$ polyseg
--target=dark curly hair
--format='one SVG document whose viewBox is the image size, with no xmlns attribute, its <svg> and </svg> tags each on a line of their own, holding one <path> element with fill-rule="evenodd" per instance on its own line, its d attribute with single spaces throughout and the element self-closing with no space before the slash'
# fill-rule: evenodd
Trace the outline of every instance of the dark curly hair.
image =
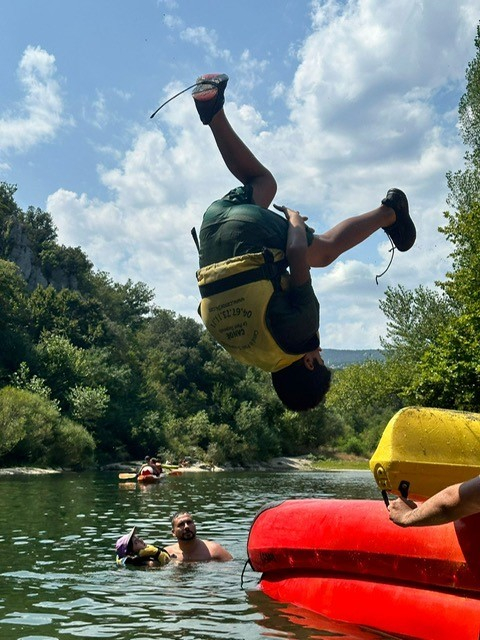
<svg viewBox="0 0 480 640">
<path fill-rule="evenodd" d="M 288 409 L 299 412 L 306 411 L 315 407 L 321 402 L 330 388 L 331 372 L 325 365 L 321 365 L 315 360 L 313 370 L 306 368 L 303 358 L 285 368 L 271 374 L 274 388 L 279 398 Z"/>
</svg>

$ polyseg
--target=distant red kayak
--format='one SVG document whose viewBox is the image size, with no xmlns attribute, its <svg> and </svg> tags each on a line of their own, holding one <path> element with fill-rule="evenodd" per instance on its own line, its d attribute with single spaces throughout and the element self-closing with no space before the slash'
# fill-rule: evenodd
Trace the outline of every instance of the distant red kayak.
<svg viewBox="0 0 480 640">
<path fill-rule="evenodd" d="M 478 640 L 480 628 L 480 516 L 471 516 L 455 523 L 435 527 L 402 529 L 390 522 L 383 502 L 368 500 L 327 500 L 303 499 L 269 505 L 256 516 L 251 528 L 248 541 L 248 555 L 253 569 L 262 573 L 260 587 L 268 595 L 277 600 L 300 606 L 335 620 L 362 625 L 423 640 Z"/>
<path fill-rule="evenodd" d="M 158 482 L 162 480 L 165 474 L 162 474 L 158 476 L 151 474 L 139 474 L 136 479 L 138 483 L 139 482 L 146 484 L 153 484 Z"/>
</svg>

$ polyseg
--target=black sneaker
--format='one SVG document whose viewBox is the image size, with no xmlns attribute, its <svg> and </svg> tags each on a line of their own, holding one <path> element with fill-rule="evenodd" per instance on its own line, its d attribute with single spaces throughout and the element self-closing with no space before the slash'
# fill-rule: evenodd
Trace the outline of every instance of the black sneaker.
<svg viewBox="0 0 480 640">
<path fill-rule="evenodd" d="M 408 200 L 404 192 L 396 188 L 392 188 L 388 190 L 386 197 L 381 202 L 395 211 L 396 217 L 396 221 L 391 225 L 387 227 L 383 227 L 383 229 L 391 239 L 397 249 L 402 252 L 407 251 L 412 247 L 416 239 L 416 231 L 415 226 L 409 214 Z"/>
<path fill-rule="evenodd" d="M 224 93 L 229 77 L 225 74 L 207 74 L 197 78 L 197 83 L 192 93 L 198 113 L 203 124 L 208 125 L 216 113 L 221 110 L 224 104 Z"/>
</svg>

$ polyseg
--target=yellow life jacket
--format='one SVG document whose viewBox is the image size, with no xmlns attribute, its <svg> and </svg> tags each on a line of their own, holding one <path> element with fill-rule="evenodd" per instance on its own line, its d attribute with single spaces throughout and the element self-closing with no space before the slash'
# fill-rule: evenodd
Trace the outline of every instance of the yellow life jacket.
<svg viewBox="0 0 480 640">
<path fill-rule="evenodd" d="M 199 308 L 199 312 L 208 331 L 236 360 L 248 365 L 253 365 L 269 372 L 275 372 L 288 366 L 301 358 L 304 354 L 292 354 L 285 351 L 278 345 L 267 326 L 266 315 L 269 302 L 274 292 L 286 288 L 288 277 L 286 270 L 287 263 L 283 251 L 276 249 L 266 249 L 262 252 L 246 254 L 204 267 L 197 271 L 197 279 L 202 299 Z"/>
<path fill-rule="evenodd" d="M 136 555 L 128 555 L 121 558 L 117 555 L 116 558 L 116 564 L 119 566 L 124 566 L 128 565 L 135 566 L 148 566 L 153 561 L 157 562 L 162 567 L 170 561 L 170 556 L 164 548 L 159 548 L 148 544 L 145 548 L 141 549 Z"/>
</svg>

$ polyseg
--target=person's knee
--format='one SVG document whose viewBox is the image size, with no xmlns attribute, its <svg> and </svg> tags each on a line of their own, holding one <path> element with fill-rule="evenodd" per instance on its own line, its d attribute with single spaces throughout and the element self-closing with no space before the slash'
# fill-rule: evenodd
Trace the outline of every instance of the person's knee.
<svg viewBox="0 0 480 640">
<path fill-rule="evenodd" d="M 310 267 L 327 267 L 337 258 L 333 247 L 330 242 L 322 237 L 315 235 L 311 245 L 308 248 L 307 257 Z"/>
<path fill-rule="evenodd" d="M 267 170 L 263 174 L 254 178 L 251 182 L 253 189 L 253 200 L 259 207 L 268 208 L 274 199 L 277 189 L 277 184 L 275 179 L 271 173 Z"/>
</svg>

